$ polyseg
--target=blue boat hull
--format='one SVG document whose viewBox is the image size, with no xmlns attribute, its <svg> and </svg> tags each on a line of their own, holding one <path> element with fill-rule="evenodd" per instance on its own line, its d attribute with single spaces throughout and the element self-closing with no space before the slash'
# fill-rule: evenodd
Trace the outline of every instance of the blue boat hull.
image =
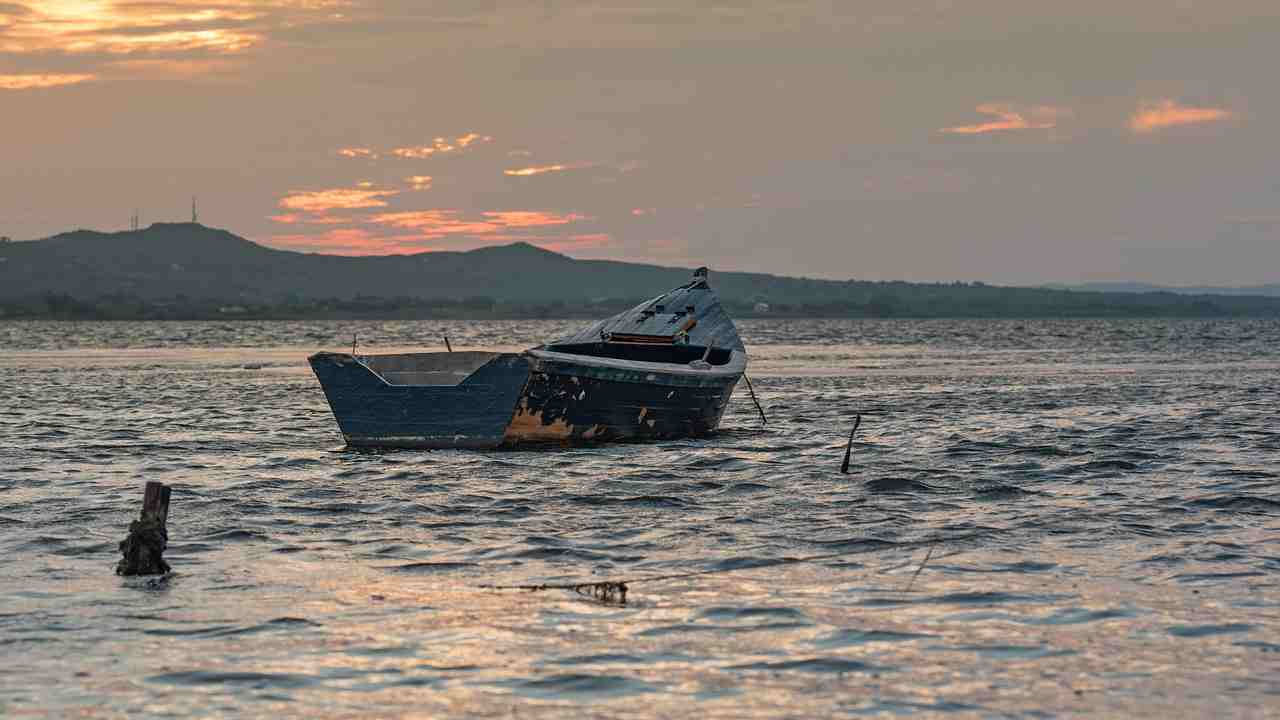
<svg viewBox="0 0 1280 720">
<path fill-rule="evenodd" d="M 341 353 L 319 353 L 308 359 L 320 383 L 347 444 L 356 447 L 452 448 L 492 448 L 502 444 L 514 406 L 528 377 L 530 363 L 519 354 L 499 354 L 457 385 L 392 385 L 350 355 Z"/>
<path fill-rule="evenodd" d="M 410 448 L 489 448 L 652 440 L 705 436 L 717 428 L 739 376 L 654 373 L 541 359 L 525 354 L 498 354 L 455 385 L 392 385 L 351 354 L 319 353 L 309 359 L 349 447 Z"/>
</svg>

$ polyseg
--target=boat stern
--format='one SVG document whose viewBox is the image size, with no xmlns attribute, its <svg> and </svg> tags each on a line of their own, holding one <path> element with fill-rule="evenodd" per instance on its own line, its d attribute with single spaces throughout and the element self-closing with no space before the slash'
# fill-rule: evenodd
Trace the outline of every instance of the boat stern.
<svg viewBox="0 0 1280 720">
<path fill-rule="evenodd" d="M 530 364 L 521 354 L 469 352 L 358 356 L 345 353 L 320 352 L 308 358 L 346 442 L 352 447 L 451 448 L 494 448 L 503 443 L 504 434 L 529 374 Z"/>
</svg>

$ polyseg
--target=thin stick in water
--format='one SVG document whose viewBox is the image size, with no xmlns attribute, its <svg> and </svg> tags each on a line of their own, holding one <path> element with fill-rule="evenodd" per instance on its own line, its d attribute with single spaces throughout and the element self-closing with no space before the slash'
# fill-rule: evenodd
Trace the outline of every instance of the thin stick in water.
<svg viewBox="0 0 1280 720">
<path fill-rule="evenodd" d="M 841 473 L 846 474 L 848 473 L 854 436 L 860 424 L 861 418 L 860 413 L 856 417 L 855 423 L 849 437 L 845 455 L 841 467 Z"/>
<path fill-rule="evenodd" d="M 447 335 L 444 336 L 444 340 L 448 352 L 452 352 L 451 344 Z"/>
<path fill-rule="evenodd" d="M 937 543 L 930 545 L 928 550 L 920 565 L 917 568 L 911 578 L 905 591 L 909 593 L 916 579 L 929 561 L 933 553 Z"/>
<path fill-rule="evenodd" d="M 767 418 L 759 402 L 758 401 L 751 382 L 748 376 L 744 373 L 743 377 L 747 384 L 751 398 L 762 420 L 762 427 L 767 425 Z"/>
</svg>

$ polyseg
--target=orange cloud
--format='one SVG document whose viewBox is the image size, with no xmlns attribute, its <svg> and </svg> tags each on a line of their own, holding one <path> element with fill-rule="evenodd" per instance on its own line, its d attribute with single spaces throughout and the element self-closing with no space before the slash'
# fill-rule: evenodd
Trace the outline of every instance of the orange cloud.
<svg viewBox="0 0 1280 720">
<path fill-rule="evenodd" d="M 335 154 L 349 158 L 359 158 L 376 159 L 377 155 L 372 149 L 365 147 L 345 147 L 337 150 Z"/>
<path fill-rule="evenodd" d="M 480 218 L 467 218 L 459 210 L 424 210 L 374 214 L 368 221 L 375 224 L 416 231 L 427 237 L 437 237 L 460 234 L 491 236 L 500 233 L 508 233 L 513 230 L 566 225 L 588 219 L 584 216 L 575 213 L 563 214 L 540 211 L 490 211 L 480 213 Z"/>
<path fill-rule="evenodd" d="M 584 168 L 592 166 L 587 163 L 578 163 L 576 164 L 557 164 L 507 169 L 503 171 L 505 175 L 509 176 L 524 177 Z"/>
<path fill-rule="evenodd" d="M 94 80 L 97 75 L 84 73 L 75 74 L 67 73 L 55 73 L 53 74 L 28 74 L 0 75 L 0 89 L 9 90 L 19 90 L 63 86 L 77 84 Z"/>
<path fill-rule="evenodd" d="M 423 244 L 422 239 L 416 236 L 401 236 L 376 233 L 363 228 L 338 228 L 314 235 L 294 234 L 275 235 L 270 238 L 270 244 L 298 251 L 320 252 L 347 255 L 373 255 L 406 254 L 442 249 Z"/>
<path fill-rule="evenodd" d="M 490 136 L 484 136 L 474 132 L 470 132 L 464 135 L 451 139 L 443 137 L 435 137 L 430 144 L 415 146 L 398 147 L 390 150 L 390 154 L 405 159 L 425 159 L 437 154 L 449 153 L 464 149 L 474 144 L 490 142 L 494 139 Z"/>
<path fill-rule="evenodd" d="M 220 52 L 239 52 L 258 43 L 262 38 L 258 32 L 245 29 L 245 24 L 261 17 L 251 2 L 226 3 L 214 9 L 204 4 L 175 2 L 161 3 L 124 3 L 107 0 L 46 0 L 42 2 L 26 4 L 27 12 L 11 17 L 0 40 L 0 51 L 15 53 L 61 52 L 71 54 L 107 53 L 116 54 L 202 50 Z"/>
<path fill-rule="evenodd" d="M 401 147 L 392 149 L 391 154 L 401 158 L 412 159 L 423 159 L 431 156 L 438 152 L 443 152 L 447 150 L 433 146 L 415 146 L 413 147 Z"/>
<path fill-rule="evenodd" d="M 504 170 L 504 174 L 510 176 L 531 176 L 541 174 L 568 170 L 570 166 L 559 164 L 551 165 L 537 166 Z"/>
<path fill-rule="evenodd" d="M 614 242 L 607 233 L 564 233 L 562 228 L 590 219 L 582 214 L 521 210 L 487 211 L 471 214 L 455 209 L 430 210 L 385 212 L 341 219 L 323 213 L 309 214 L 287 213 L 272 217 L 277 222 L 297 225 L 341 223 L 350 225 L 313 234 L 297 233 L 277 235 L 272 238 L 272 244 L 298 250 L 328 252 L 350 255 L 367 255 L 411 253 L 442 249 L 465 249 L 523 240 L 557 251 L 599 249 Z"/>
<path fill-rule="evenodd" d="M 981 114 L 993 116 L 997 119 L 983 123 L 942 128 L 939 132 L 951 134 L 971 135 L 1013 130 L 1050 129 L 1056 127 L 1057 118 L 1066 113 L 1063 109 L 1051 106 L 1037 106 L 1025 109 L 1017 109 L 1008 104 L 986 103 L 977 106 L 976 111 Z"/>
<path fill-rule="evenodd" d="M 416 191 L 431 189 L 433 177 L 429 176 L 415 175 L 405 178 L 405 181 L 410 184 L 410 187 Z"/>
<path fill-rule="evenodd" d="M 1143 103 L 1140 107 L 1129 119 L 1129 129 L 1136 133 L 1143 134 L 1152 133 L 1165 128 L 1212 123 L 1232 118 L 1234 114 L 1228 110 L 1217 108 L 1184 106 L 1173 100 L 1167 99 L 1159 101 Z"/>
<path fill-rule="evenodd" d="M 243 76 L 240 60 L 247 59 L 251 50 L 265 45 L 273 34 L 308 25 L 348 22 L 347 16 L 337 10 L 353 5 L 351 0 L 136 0 L 0 0 L 0 55 L 29 55 L 41 58 L 67 55 L 80 63 L 79 72 L 94 72 L 102 77 L 174 76 L 198 77 L 203 81 Z"/>
<path fill-rule="evenodd" d="M 339 188 L 315 191 L 292 191 L 279 201 L 278 205 L 282 208 L 312 213 L 320 213 L 337 209 L 356 209 L 386 207 L 388 203 L 382 198 L 397 195 L 398 191 L 373 189 L 370 183 L 362 183 L 354 188 Z"/>
<path fill-rule="evenodd" d="M 499 231 L 503 228 L 496 223 L 483 220 L 470 220 L 463 218 L 458 210 L 426 210 L 424 211 L 408 211 L 378 214 L 369 218 L 369 222 L 380 225 L 417 231 L 425 235 L 435 237 L 452 234 L 491 234 Z"/>
</svg>

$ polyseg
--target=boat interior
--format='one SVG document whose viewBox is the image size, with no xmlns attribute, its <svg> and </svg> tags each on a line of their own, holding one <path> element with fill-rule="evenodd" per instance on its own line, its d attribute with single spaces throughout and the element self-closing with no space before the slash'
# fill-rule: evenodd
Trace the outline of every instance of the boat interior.
<svg viewBox="0 0 1280 720">
<path fill-rule="evenodd" d="M 595 343 L 577 343 L 553 344 L 545 347 L 546 351 L 591 357 L 608 358 L 655 363 L 664 363 L 686 365 L 691 362 L 702 359 L 707 350 L 705 346 L 666 343 L 662 344 L 651 342 L 597 342 Z M 712 366 L 726 365 L 731 357 L 731 350 L 719 347 L 712 349 L 706 360 Z"/>
<path fill-rule="evenodd" d="M 364 366 L 391 385 L 410 385 L 455 386 L 461 384 L 467 377 L 501 353 L 476 351 L 415 353 L 363 356 L 357 358 Z"/>
</svg>

